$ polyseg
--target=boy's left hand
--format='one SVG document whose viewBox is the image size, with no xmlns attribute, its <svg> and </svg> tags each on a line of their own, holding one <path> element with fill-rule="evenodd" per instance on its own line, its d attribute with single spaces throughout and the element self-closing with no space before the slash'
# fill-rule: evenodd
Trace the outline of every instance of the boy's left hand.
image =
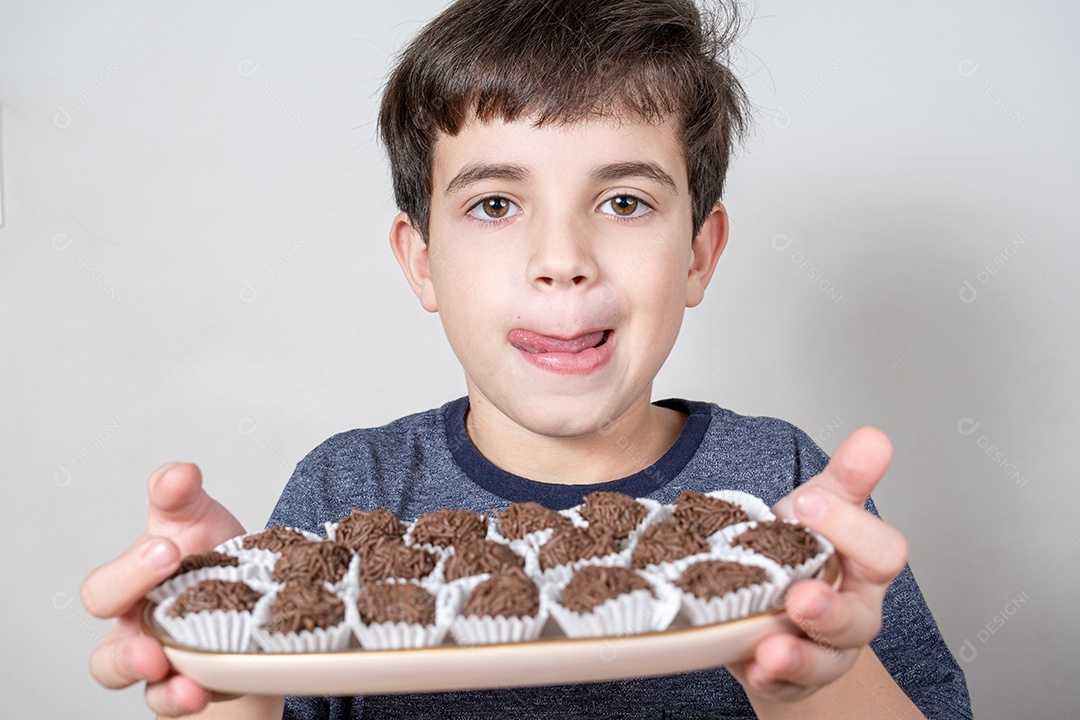
<svg viewBox="0 0 1080 720">
<path fill-rule="evenodd" d="M 822 473 L 798 488 L 772 508 L 779 517 L 793 518 L 829 539 L 836 549 L 844 575 L 837 591 L 820 580 L 802 580 L 791 587 L 785 599 L 788 618 L 806 634 L 804 638 L 782 633 L 768 637 L 758 644 L 753 658 L 728 668 L 751 696 L 788 701 L 799 700 L 838 679 L 851 668 L 862 649 L 877 635 L 881 625 L 882 602 L 887 588 L 907 563 L 908 545 L 900 531 L 864 510 L 865 502 L 886 471 L 892 456 L 891 443 L 881 431 L 869 427 L 856 430 L 841 444 Z"/>
</svg>

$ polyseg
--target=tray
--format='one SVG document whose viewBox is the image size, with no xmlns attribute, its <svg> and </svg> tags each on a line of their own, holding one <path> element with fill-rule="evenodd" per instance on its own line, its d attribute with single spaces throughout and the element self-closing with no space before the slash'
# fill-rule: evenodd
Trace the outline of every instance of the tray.
<svg viewBox="0 0 1080 720">
<path fill-rule="evenodd" d="M 545 635 L 533 642 L 463 647 L 449 644 L 427 649 L 379 651 L 352 649 L 338 652 L 285 654 L 209 652 L 182 646 L 165 637 L 152 619 L 153 604 L 148 602 L 142 617 L 143 632 L 161 641 L 172 667 L 210 689 L 225 693 L 276 695 L 361 695 L 504 688 L 592 682 L 680 673 L 734 663 L 750 656 L 758 641 L 776 632 L 799 633 L 780 609 L 716 625 L 694 627 L 685 624 L 680 616 L 669 630 L 632 636 L 571 639 L 558 633 L 556 624 L 549 621 Z M 836 588 L 841 581 L 839 560 L 832 555 L 817 576 Z"/>
</svg>

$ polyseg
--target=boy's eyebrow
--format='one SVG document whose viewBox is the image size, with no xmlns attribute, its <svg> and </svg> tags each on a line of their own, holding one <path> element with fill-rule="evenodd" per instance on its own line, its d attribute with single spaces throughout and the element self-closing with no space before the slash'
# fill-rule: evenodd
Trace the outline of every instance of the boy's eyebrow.
<svg viewBox="0 0 1080 720">
<path fill-rule="evenodd" d="M 509 164 L 477 164 L 466 166 L 449 181 L 444 194 L 449 195 L 461 188 L 480 181 L 490 179 L 517 181 L 526 180 L 529 176 L 529 171 L 519 165 Z"/>
<path fill-rule="evenodd" d="M 611 181 L 631 177 L 642 177 L 659 182 L 676 195 L 679 195 L 677 186 L 673 178 L 658 165 L 650 162 L 640 161 L 628 161 L 601 166 L 591 173 L 594 180 Z"/>
<path fill-rule="evenodd" d="M 462 188 L 474 183 L 490 179 L 517 181 L 527 180 L 531 174 L 526 168 L 513 164 L 496 163 L 467 165 L 451 179 L 446 188 L 445 194 L 449 195 Z M 644 161 L 629 161 L 603 165 L 590 173 L 593 180 L 609 181 L 632 177 L 643 177 L 659 182 L 678 196 L 678 189 L 674 179 L 657 164 Z"/>
</svg>

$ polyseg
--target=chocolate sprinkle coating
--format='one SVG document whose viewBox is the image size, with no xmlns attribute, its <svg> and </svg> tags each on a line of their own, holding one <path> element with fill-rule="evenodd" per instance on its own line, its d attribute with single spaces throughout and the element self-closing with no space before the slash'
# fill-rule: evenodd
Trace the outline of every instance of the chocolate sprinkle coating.
<svg viewBox="0 0 1080 720">
<path fill-rule="evenodd" d="M 354 509 L 350 515 L 340 520 L 335 531 L 335 541 L 351 549 L 358 551 L 382 538 L 393 538 L 400 539 L 406 534 L 407 526 L 390 511 L 383 509 L 377 509 L 370 512 L 366 512 Z"/>
<path fill-rule="evenodd" d="M 451 581 L 470 576 L 487 573 L 500 573 L 504 568 L 515 567 L 524 569 L 524 558 L 517 555 L 506 545 L 488 540 L 469 540 L 456 545 L 451 555 L 447 558 L 444 568 L 446 580 Z"/>
<path fill-rule="evenodd" d="M 213 579 L 202 581 L 182 592 L 169 610 L 169 616 L 180 617 L 203 611 L 231 611 L 250 612 L 263 594 L 243 582 Z"/>
<path fill-rule="evenodd" d="M 308 540 L 301 531 L 293 528 L 287 528 L 281 525 L 275 525 L 260 532 L 244 537 L 243 544 L 244 549 L 262 549 L 276 552 L 280 552 L 289 545 L 300 542 L 304 542 Z"/>
<path fill-rule="evenodd" d="M 345 617 L 345 603 L 322 585 L 287 584 L 277 595 L 270 608 L 271 619 L 263 626 L 270 633 L 294 633 L 334 627 L 342 623 Z"/>
<path fill-rule="evenodd" d="M 278 582 L 290 582 L 310 584 L 318 584 L 322 582 L 336 583 L 345 576 L 353 555 L 349 549 L 339 544 L 327 541 L 307 541 L 300 543 L 294 543 L 284 548 L 272 571 L 272 578 Z"/>
<path fill-rule="evenodd" d="M 551 528 L 570 527 L 572 522 L 567 517 L 536 502 L 518 502 L 512 504 L 502 511 L 494 513 L 498 521 L 500 530 L 506 539 L 517 540 L 523 539 L 527 534 Z"/>
<path fill-rule="evenodd" d="M 412 528 L 412 538 L 414 543 L 446 547 L 452 546 L 460 541 L 472 538 L 479 540 L 485 539 L 487 532 L 487 518 L 477 513 L 465 510 L 440 510 L 418 516 Z"/>
<path fill-rule="evenodd" d="M 548 541 L 539 548 L 541 567 L 547 569 L 571 563 L 586 558 L 605 556 L 619 551 L 613 531 L 609 528 L 591 527 L 585 529 L 572 527 L 556 530 Z"/>
<path fill-rule="evenodd" d="M 511 618 L 536 617 L 539 612 L 539 588 L 522 570 L 513 569 L 494 576 L 478 585 L 467 598 L 461 613 L 467 617 L 502 617 Z"/>
<path fill-rule="evenodd" d="M 561 603 L 566 609 L 579 613 L 589 613 L 604 602 L 638 590 L 647 590 L 652 594 L 651 584 L 644 578 L 632 569 L 620 567 L 587 566 L 578 570 L 563 589 Z"/>
<path fill-rule="evenodd" d="M 695 491 L 684 491 L 675 501 L 674 521 L 694 533 L 706 538 L 725 527 L 750 520 L 749 516 L 739 505 Z"/>
<path fill-rule="evenodd" d="M 595 524 L 611 529 L 617 539 L 625 539 L 647 516 L 647 509 L 633 497 L 624 493 L 608 491 L 595 491 L 585 496 L 584 501 L 579 513 L 591 525 Z"/>
<path fill-rule="evenodd" d="M 362 583 L 375 582 L 391 579 L 420 579 L 428 575 L 435 569 L 438 559 L 432 553 L 417 547 L 406 546 L 402 541 L 384 538 L 365 549 L 361 555 L 360 575 Z"/>
<path fill-rule="evenodd" d="M 356 601 L 361 620 L 366 625 L 381 623 L 402 623 L 427 626 L 435 624 L 436 599 L 427 589 L 412 583 L 372 583 L 364 585 Z"/>
<path fill-rule="evenodd" d="M 788 523 L 780 520 L 759 523 L 741 533 L 733 540 L 733 545 L 743 547 L 765 556 L 784 566 L 793 567 L 797 566 L 818 554 L 818 543 L 805 527 L 798 524 Z"/>
<path fill-rule="evenodd" d="M 632 553 L 632 567 L 637 568 L 644 568 L 651 564 L 669 562 L 709 550 L 709 546 L 703 538 L 672 522 L 664 522 L 649 526 L 641 535 Z"/>
<path fill-rule="evenodd" d="M 167 579 L 172 579 L 181 575 L 195 570 L 212 567 L 239 567 L 239 561 L 237 557 L 211 550 L 203 553 L 189 555 L 183 558 L 177 571 Z"/>
<path fill-rule="evenodd" d="M 767 582 L 768 576 L 763 568 L 720 560 L 705 560 L 691 564 L 674 585 L 686 592 L 704 600 L 725 595 L 740 589 Z"/>
</svg>

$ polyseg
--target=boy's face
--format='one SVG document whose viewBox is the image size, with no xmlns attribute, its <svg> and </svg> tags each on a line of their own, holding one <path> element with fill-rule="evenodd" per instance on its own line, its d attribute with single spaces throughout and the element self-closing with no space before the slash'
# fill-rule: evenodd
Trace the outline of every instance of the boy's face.
<svg viewBox="0 0 1080 720">
<path fill-rule="evenodd" d="M 471 122 L 456 136 L 441 136 L 435 147 L 428 246 L 400 215 L 391 234 L 394 249 L 425 309 L 438 311 L 450 342 L 465 371 L 473 414 L 483 414 L 485 423 L 547 436 L 570 437 L 589 435 L 630 413 L 648 408 L 652 382 L 676 340 L 685 308 L 699 303 L 726 238 L 726 220 L 719 206 L 694 241 L 687 171 L 674 127 L 630 121 L 593 122 L 535 127 L 529 122 Z"/>
</svg>

